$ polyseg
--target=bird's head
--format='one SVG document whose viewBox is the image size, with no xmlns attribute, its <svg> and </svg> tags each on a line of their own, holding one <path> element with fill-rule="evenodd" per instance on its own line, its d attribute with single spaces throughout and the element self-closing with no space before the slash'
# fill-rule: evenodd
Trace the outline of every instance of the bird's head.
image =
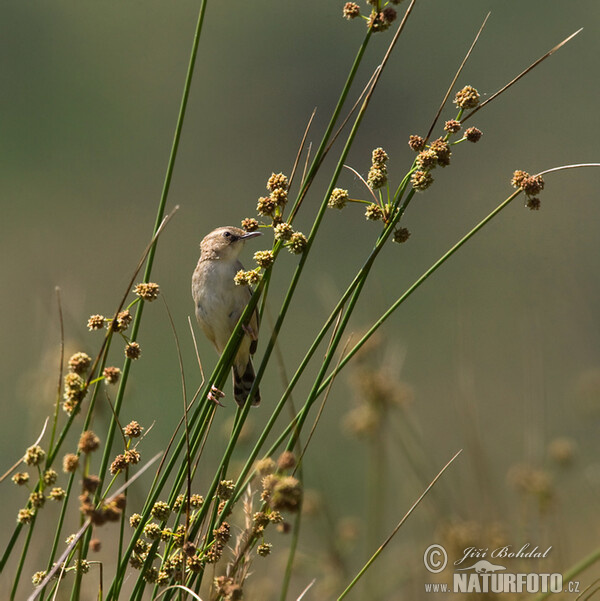
<svg viewBox="0 0 600 601">
<path fill-rule="evenodd" d="M 251 238 L 261 235 L 259 231 L 248 232 L 233 226 L 226 226 L 217 228 L 207 235 L 202 241 L 200 245 L 201 251 L 203 257 L 212 259 L 231 260 L 236 259 L 243 247 L 245 241 Z"/>
</svg>

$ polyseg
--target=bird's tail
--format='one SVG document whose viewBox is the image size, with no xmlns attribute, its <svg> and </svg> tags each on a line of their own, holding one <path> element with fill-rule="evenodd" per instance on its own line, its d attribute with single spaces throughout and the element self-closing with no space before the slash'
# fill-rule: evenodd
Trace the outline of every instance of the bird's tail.
<svg viewBox="0 0 600 601">
<path fill-rule="evenodd" d="M 233 369 L 233 380 L 234 396 L 235 400 L 239 406 L 244 406 L 248 398 L 250 391 L 255 379 L 255 374 L 252 362 L 249 358 L 243 374 L 239 373 L 234 364 Z M 251 403 L 254 406 L 260 405 L 260 391 L 257 389 L 254 394 Z"/>
</svg>

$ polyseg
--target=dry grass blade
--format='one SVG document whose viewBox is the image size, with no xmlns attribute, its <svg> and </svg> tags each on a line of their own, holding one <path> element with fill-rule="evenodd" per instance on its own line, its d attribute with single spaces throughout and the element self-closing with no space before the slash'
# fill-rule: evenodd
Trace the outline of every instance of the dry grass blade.
<svg viewBox="0 0 600 601">
<path fill-rule="evenodd" d="M 376 196 L 373 190 L 368 184 L 362 176 L 353 168 L 347 165 L 343 166 L 353 172 L 355 176 L 359 178 L 374 199 L 374 203 L 378 205 L 379 201 Z"/>
<path fill-rule="evenodd" d="M 288 187 L 291 187 L 298 166 L 306 141 L 311 125 L 316 113 L 316 107 L 312 113 L 310 117 L 306 127 L 300 144 L 297 153 L 293 167 L 291 173 L 289 180 Z"/>
<path fill-rule="evenodd" d="M 354 586 L 390 542 L 409 517 L 445 472 L 460 454 L 462 452 L 462 448 L 451 458 L 439 472 L 419 497 L 413 504 L 388 537 L 381 545 L 353 580 L 337 599 L 337 601 L 341 601 Z"/>
<path fill-rule="evenodd" d="M 575 169 L 587 167 L 600 167 L 600 163 L 582 163 L 576 164 L 566 165 L 548 169 L 541 172 L 536 175 L 545 175 L 549 173 L 565 170 L 571 169 Z"/>
<path fill-rule="evenodd" d="M 523 77 L 542 62 L 549 57 L 582 31 L 583 28 L 581 28 L 569 36 L 533 63 L 503 87 L 467 114 L 461 121 L 464 122 L 486 105 L 496 98 L 515 84 Z"/>
<path fill-rule="evenodd" d="M 7 477 L 23 462 L 23 458 L 21 458 L 10 468 L 0 477 L 0 483 Z M 43 437 L 48 424 L 49 418 L 46 418 L 41 433 L 33 444 L 33 446 L 38 445 Z"/>
<path fill-rule="evenodd" d="M 428 141 L 450 95 L 462 71 L 474 49 L 483 30 L 491 13 L 489 11 L 463 60 L 456 73 L 450 85 L 434 119 L 432 123 L 425 139 L 426 143 Z"/>
<path fill-rule="evenodd" d="M 189 588 L 181 584 L 176 584 L 166 588 L 157 595 L 154 599 L 156 600 L 163 596 L 167 591 L 175 589 L 179 589 L 184 591 L 190 595 L 198 601 L 202 601 L 201 597 Z"/>
<path fill-rule="evenodd" d="M 315 583 L 317 579 L 313 579 L 300 595 L 297 599 L 296 601 L 301 601 L 306 594 Z"/>
</svg>

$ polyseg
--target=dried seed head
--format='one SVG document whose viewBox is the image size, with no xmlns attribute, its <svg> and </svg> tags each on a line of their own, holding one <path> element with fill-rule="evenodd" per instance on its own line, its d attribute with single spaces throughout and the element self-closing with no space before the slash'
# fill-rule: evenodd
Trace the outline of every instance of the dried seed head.
<svg viewBox="0 0 600 601">
<path fill-rule="evenodd" d="M 129 521 L 130 527 L 135 528 L 141 523 L 142 517 L 139 513 L 135 513 L 130 516 Z"/>
<path fill-rule="evenodd" d="M 384 164 L 380 164 L 378 165 L 373 165 L 370 169 L 368 174 L 367 183 L 371 189 L 376 190 L 382 188 L 387 182 L 387 171 Z"/>
<path fill-rule="evenodd" d="M 560 437 L 553 440 L 548 447 L 548 452 L 551 459 L 558 464 L 562 466 L 566 466 L 572 463 L 576 455 L 577 447 L 576 443 L 572 440 L 565 437 Z"/>
<path fill-rule="evenodd" d="M 521 187 L 525 193 L 529 196 L 534 196 L 540 193 L 544 188 L 544 181 L 542 175 L 538 175 L 534 176 L 530 176 L 524 179 L 521 183 Z"/>
<path fill-rule="evenodd" d="M 453 119 L 451 120 L 446 121 L 444 128 L 444 130 L 450 133 L 457 133 L 461 128 L 461 123 L 458 121 Z"/>
<path fill-rule="evenodd" d="M 98 436 L 92 431 L 89 430 L 82 433 L 78 444 L 78 448 L 80 452 L 87 454 L 97 450 L 100 444 L 100 440 Z"/>
<path fill-rule="evenodd" d="M 271 543 L 263 543 L 257 546 L 257 554 L 262 557 L 266 557 L 267 556 L 271 553 L 272 545 Z"/>
<path fill-rule="evenodd" d="M 94 552 L 99 552 L 101 549 L 101 542 L 99 539 L 95 538 L 91 539 L 89 545 L 90 549 Z"/>
<path fill-rule="evenodd" d="M 29 480 L 29 474 L 26 472 L 18 472 L 13 475 L 11 479 L 14 483 L 18 485 L 22 485 L 26 484 Z"/>
<path fill-rule="evenodd" d="M 294 453 L 290 451 L 284 451 L 278 459 L 277 464 L 277 468 L 280 470 L 285 470 L 293 468 L 296 466 L 296 458 Z"/>
<path fill-rule="evenodd" d="M 121 374 L 121 370 L 117 367 L 111 366 L 103 369 L 103 375 L 105 379 L 105 383 L 110 384 L 116 384 L 118 381 Z"/>
<path fill-rule="evenodd" d="M 340 188 L 335 188 L 332 192 L 330 197 L 328 201 L 328 207 L 331 208 L 340 210 L 344 208 L 349 198 L 348 191 Z"/>
<path fill-rule="evenodd" d="M 302 498 L 302 487 L 299 481 L 295 478 L 291 476 L 288 476 L 278 479 L 273 488 L 269 502 L 270 507 L 274 510 L 295 512 L 299 509 Z"/>
<path fill-rule="evenodd" d="M 32 577 L 32 583 L 34 586 L 38 586 L 43 581 L 47 574 L 48 573 L 44 570 L 45 571 L 39 571 L 34 573 Z"/>
<path fill-rule="evenodd" d="M 274 236 L 276 240 L 286 241 L 290 240 L 294 232 L 293 228 L 290 224 L 286 222 L 282 222 L 274 227 Z"/>
<path fill-rule="evenodd" d="M 372 12 L 367 20 L 367 27 L 371 29 L 374 32 L 381 32 L 387 30 L 391 24 L 397 17 L 396 10 L 391 7 L 386 7 L 384 10 L 379 12 L 375 11 Z"/>
<path fill-rule="evenodd" d="M 78 352 L 71 356 L 68 362 L 70 370 L 77 374 L 82 374 L 86 372 L 89 367 L 91 363 L 91 358 L 87 354 L 82 352 Z"/>
<path fill-rule="evenodd" d="M 393 241 L 400 244 L 405 242 L 410 238 L 410 232 L 407 228 L 401 227 L 394 230 L 393 237 Z"/>
<path fill-rule="evenodd" d="M 120 454 L 115 457 L 110 467 L 110 474 L 114 475 L 123 470 L 127 467 L 128 463 L 124 454 Z"/>
<path fill-rule="evenodd" d="M 343 8 L 343 17 L 349 20 L 360 16 L 360 9 L 359 5 L 353 2 L 346 2 Z"/>
<path fill-rule="evenodd" d="M 39 465 L 44 459 L 46 455 L 45 451 L 38 445 L 31 445 L 26 451 L 23 461 L 28 465 Z"/>
<path fill-rule="evenodd" d="M 260 197 L 258 200 L 256 209 L 258 214 L 266 217 L 272 216 L 276 208 L 277 204 L 272 198 L 268 197 Z"/>
<path fill-rule="evenodd" d="M 284 207 L 286 205 L 288 197 L 286 188 L 275 188 L 271 193 L 270 198 L 275 202 L 276 206 L 280 207 Z"/>
<path fill-rule="evenodd" d="M 104 316 L 98 314 L 94 314 L 88 319 L 87 326 L 90 331 L 103 329 L 105 320 Z"/>
<path fill-rule="evenodd" d="M 125 310 L 118 313 L 117 317 L 113 325 L 114 331 L 122 332 L 126 330 L 132 322 L 133 318 L 129 310 Z"/>
<path fill-rule="evenodd" d="M 282 189 L 287 190 L 288 186 L 288 178 L 282 173 L 277 174 L 273 173 L 270 177 L 267 182 L 267 188 L 271 193 L 277 189 Z"/>
<path fill-rule="evenodd" d="M 420 136 L 416 135 L 410 135 L 408 144 L 411 149 L 416 152 L 422 151 L 425 147 L 425 139 Z"/>
<path fill-rule="evenodd" d="M 241 228 L 248 232 L 252 232 L 258 230 L 259 225 L 257 220 L 253 218 L 247 218 L 241 221 Z"/>
<path fill-rule="evenodd" d="M 274 460 L 269 457 L 259 460 L 256 464 L 256 470 L 259 475 L 263 476 L 271 474 L 275 471 L 276 467 Z"/>
<path fill-rule="evenodd" d="M 262 268 L 268 268 L 273 264 L 274 260 L 273 252 L 269 250 L 265 250 L 263 251 L 257 251 L 254 255 L 254 259 L 258 265 Z"/>
<path fill-rule="evenodd" d="M 143 531 L 144 536 L 150 540 L 157 540 L 161 538 L 162 531 L 159 525 L 153 522 L 150 522 L 144 526 Z"/>
<path fill-rule="evenodd" d="M 513 174 L 511 181 L 511 185 L 515 188 L 521 188 L 523 181 L 529 177 L 529 173 L 521 170 L 516 170 Z"/>
<path fill-rule="evenodd" d="M 243 270 L 238 271 L 234 277 L 234 283 L 237 285 L 255 285 L 260 281 L 261 277 L 260 272 L 260 267 L 256 270 L 245 271 Z"/>
<path fill-rule="evenodd" d="M 433 182 L 433 178 L 430 173 L 422 170 L 417 170 L 412 174 L 411 179 L 411 183 L 414 189 L 418 191 L 423 191 L 427 189 Z"/>
<path fill-rule="evenodd" d="M 300 232 L 293 233 L 287 246 L 287 249 L 293 254 L 302 254 L 307 244 L 307 240 L 305 236 Z"/>
<path fill-rule="evenodd" d="M 44 472 L 43 476 L 43 480 L 45 485 L 49 486 L 53 485 L 56 481 L 58 476 L 57 472 L 54 469 L 50 468 Z"/>
<path fill-rule="evenodd" d="M 442 138 L 438 138 L 430 144 L 430 149 L 436 154 L 437 158 L 437 164 L 444 167 L 450 164 L 451 153 L 449 144 Z"/>
<path fill-rule="evenodd" d="M 159 284 L 149 282 L 147 283 L 140 283 L 135 286 L 133 290 L 134 293 L 144 300 L 150 302 L 154 301 L 158 296 L 160 292 Z"/>
<path fill-rule="evenodd" d="M 527 197 L 526 204 L 525 202 L 526 207 L 530 209 L 531 210 L 539 210 L 541 206 L 541 202 L 539 198 L 537 197 Z"/>
<path fill-rule="evenodd" d="M 419 153 L 416 159 L 416 163 L 419 169 L 426 170 L 434 168 L 437 164 L 438 157 L 435 151 L 431 149 L 426 149 Z"/>
<path fill-rule="evenodd" d="M 63 488 L 59 487 L 53 487 L 50 492 L 48 498 L 55 501 L 62 501 L 65 497 L 66 496 L 66 492 Z"/>
<path fill-rule="evenodd" d="M 160 520 L 167 520 L 169 516 L 171 511 L 168 504 L 162 501 L 157 501 L 153 506 L 151 510 L 152 516 Z"/>
<path fill-rule="evenodd" d="M 377 166 L 383 166 L 387 161 L 389 157 L 383 148 L 379 147 L 372 151 L 372 165 Z"/>
<path fill-rule="evenodd" d="M 129 449 L 124 452 L 124 456 L 127 463 L 131 465 L 135 465 L 139 463 L 141 457 L 139 452 L 135 449 Z"/>
<path fill-rule="evenodd" d="M 87 492 L 94 493 L 98 488 L 100 484 L 100 478 L 96 475 L 89 475 L 83 478 L 82 486 L 83 490 Z"/>
<path fill-rule="evenodd" d="M 222 480 L 219 484 L 217 490 L 217 495 L 220 499 L 225 500 L 230 499 L 235 489 L 235 483 L 231 480 Z"/>
<path fill-rule="evenodd" d="M 138 438 L 142 434 L 143 428 L 138 422 L 134 420 L 127 425 L 123 428 L 123 432 L 126 437 L 133 438 Z"/>
<path fill-rule="evenodd" d="M 365 216 L 367 220 L 374 221 L 381 220 L 383 216 L 383 211 L 380 206 L 374 203 L 370 203 L 366 208 L 365 212 Z"/>
<path fill-rule="evenodd" d="M 65 386 L 64 398 L 68 400 L 77 401 L 81 401 L 84 397 L 86 393 L 86 388 L 84 379 L 78 373 L 67 373 L 64 378 L 64 388 Z"/>
<path fill-rule="evenodd" d="M 483 135 L 481 131 L 475 127 L 469 127 L 465 132 L 465 139 L 470 142 L 475 143 L 479 141 Z"/>
<path fill-rule="evenodd" d="M 33 519 L 36 513 L 31 509 L 25 508 L 20 510 L 19 511 L 17 517 L 17 522 L 20 524 L 30 524 Z"/>
<path fill-rule="evenodd" d="M 229 540 L 231 536 L 231 527 L 228 522 L 224 521 L 219 527 L 218 529 L 213 530 L 213 534 L 216 541 L 220 543 L 226 544 Z"/>
<path fill-rule="evenodd" d="M 480 97 L 479 94 L 475 88 L 471 86 L 465 86 L 464 88 L 458 91 L 455 97 L 454 102 L 459 108 L 468 109 L 474 108 L 478 106 Z"/>
<path fill-rule="evenodd" d="M 35 491 L 29 494 L 29 502 L 33 508 L 39 508 L 43 506 L 45 502 L 45 498 L 44 494 L 40 491 Z"/>
<path fill-rule="evenodd" d="M 137 360 L 141 355 L 141 350 L 140 345 L 136 342 L 130 342 L 125 346 L 124 352 L 126 357 L 133 360 Z"/>
<path fill-rule="evenodd" d="M 204 502 L 204 498 L 202 495 L 198 494 L 192 494 L 190 498 L 190 504 L 192 508 L 196 509 L 200 508 L 203 504 Z"/>
<path fill-rule="evenodd" d="M 67 453 L 63 458 L 63 471 L 66 473 L 72 473 L 76 471 L 78 467 L 79 463 L 79 459 L 77 455 L 72 453 Z"/>
</svg>

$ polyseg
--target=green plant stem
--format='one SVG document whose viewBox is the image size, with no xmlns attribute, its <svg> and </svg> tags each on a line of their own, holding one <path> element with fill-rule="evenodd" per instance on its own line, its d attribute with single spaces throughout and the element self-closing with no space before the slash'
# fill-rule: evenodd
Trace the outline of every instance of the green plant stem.
<svg viewBox="0 0 600 601">
<path fill-rule="evenodd" d="M 69 503 L 67 501 L 70 497 L 75 478 L 75 473 L 71 473 L 68 480 L 65 498 L 62 503 L 61 509 L 57 525 L 55 530 L 55 534 L 49 558 L 47 564 L 47 571 L 51 570 L 61 539 L 61 533 Z M 42 592 L 41 598 L 43 598 L 43 594 Z"/>
<path fill-rule="evenodd" d="M 302 506 L 300 505 L 296 514 L 295 517 L 289 551 L 280 594 L 279 601 L 286 601 L 292 574 L 295 557 L 299 539 L 300 529 L 302 518 Z M 302 472 L 302 467 L 300 466 L 299 471 Z M 300 479 L 302 482 L 302 475 L 300 475 Z"/>
<path fill-rule="evenodd" d="M 14 601 L 15 597 L 18 587 L 25 560 L 27 553 L 33 534 L 33 527 L 36 521 L 37 513 L 32 519 L 29 525 L 28 533 L 25 542 L 17 568 L 10 597 L 10 601 Z"/>
<path fill-rule="evenodd" d="M 193 42 L 188 65 L 180 107 L 163 187 L 153 231 L 157 232 L 163 219 L 183 126 L 193 75 L 207 4 L 207 0 L 202 0 L 199 10 Z M 116 418 L 119 414 L 131 364 L 131 360 L 127 358 L 125 361 L 121 380 L 115 403 L 115 415 L 110 423 L 108 435 L 99 473 L 102 479 L 106 471 L 108 464 L 112 442 L 117 424 Z M 150 278 L 156 249 L 155 242 L 148 253 L 143 281 L 148 282 Z M 142 317 L 144 304 L 142 302 L 136 312 L 132 328 L 131 340 L 136 341 Z M 115 578 L 111 587 L 107 593 L 107 601 L 114 598 L 114 594 L 118 594 L 124 574 L 122 573 L 120 578 Z M 126 567 L 127 556 L 119 567 L 123 572 Z M 118 582 L 118 589 L 113 587 Z"/>
<path fill-rule="evenodd" d="M 598 548 L 580 561 L 563 574 L 562 579 L 563 585 L 571 581 L 581 573 L 596 563 L 600 561 L 600 548 Z M 550 590 L 535 597 L 534 601 L 543 601 L 553 594 Z"/>
</svg>

